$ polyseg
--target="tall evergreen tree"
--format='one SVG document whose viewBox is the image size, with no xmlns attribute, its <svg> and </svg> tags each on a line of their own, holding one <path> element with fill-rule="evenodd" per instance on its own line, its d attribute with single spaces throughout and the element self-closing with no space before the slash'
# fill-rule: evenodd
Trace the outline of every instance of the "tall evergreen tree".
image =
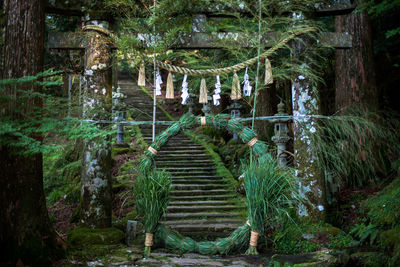
<svg viewBox="0 0 400 267">
<path fill-rule="evenodd" d="M 20 152 L 24 150 L 22 146 L 20 151 L 16 151 L 3 144 L 0 147 L 0 168 L 2 173 L 0 177 L 0 245 L 1 249 L 0 266 L 20 264 L 35 266 L 45 266 L 50 265 L 50 256 L 55 245 L 54 233 L 48 216 L 43 188 L 42 153 L 37 153 L 30 156 L 22 156 Z M 44 38 L 44 0 L 4 0 L 5 20 L 3 56 L 4 54 L 2 79 L 17 78 L 30 75 L 35 75 L 43 69 Z M 40 110 L 42 102 L 39 98 L 33 97 L 26 98 L 22 97 L 21 91 L 28 92 L 32 95 L 42 89 L 36 85 L 7 86 L 2 93 L 11 98 L 6 104 L 2 103 L 1 112 L 15 120 L 21 121 L 32 112 Z M 35 136 L 39 141 L 41 136 Z"/>
</svg>

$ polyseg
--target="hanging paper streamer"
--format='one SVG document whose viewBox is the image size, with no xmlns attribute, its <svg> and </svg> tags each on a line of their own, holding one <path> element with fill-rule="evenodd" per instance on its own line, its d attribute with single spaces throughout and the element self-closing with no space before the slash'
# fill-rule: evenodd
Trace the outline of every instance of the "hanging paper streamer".
<svg viewBox="0 0 400 267">
<path fill-rule="evenodd" d="M 173 80 L 173 76 L 171 72 L 169 72 L 167 80 L 166 97 L 168 99 L 174 99 L 174 93 Z"/>
<path fill-rule="evenodd" d="M 248 72 L 248 68 L 246 67 L 245 73 L 244 75 L 244 79 L 242 84 L 244 85 L 243 88 L 243 96 L 249 96 L 251 95 L 252 87 L 249 80 L 249 76 L 247 72 Z"/>
<path fill-rule="evenodd" d="M 145 66 L 143 62 L 140 66 L 138 80 L 138 86 L 145 86 Z"/>
<path fill-rule="evenodd" d="M 203 104 L 207 104 L 208 102 L 207 90 L 205 78 L 203 78 L 201 79 L 200 92 L 199 99 L 199 103 Z"/>
<path fill-rule="evenodd" d="M 187 80 L 187 75 L 185 74 L 183 79 L 182 86 L 182 92 L 181 96 L 182 100 L 181 104 L 184 105 L 188 104 L 187 103 L 188 97 L 189 99 L 188 88 L 188 84 L 186 80 Z"/>
<path fill-rule="evenodd" d="M 266 58 L 265 63 L 265 85 L 271 84 L 273 83 L 272 70 L 271 64 L 268 58 Z"/>
<path fill-rule="evenodd" d="M 213 98 L 213 103 L 216 107 L 217 106 L 220 104 L 220 100 L 221 96 L 220 98 L 221 88 L 220 79 L 219 75 L 216 76 L 217 82 L 215 84 L 215 88 Z"/>
<path fill-rule="evenodd" d="M 241 99 L 241 94 L 240 81 L 238 76 L 236 72 L 235 71 L 233 78 L 232 86 L 231 97 L 232 100 L 237 100 Z"/>
<path fill-rule="evenodd" d="M 156 78 L 156 95 L 158 96 L 162 95 L 161 90 L 161 84 L 163 84 L 163 82 L 160 74 L 159 69 L 157 69 Z"/>
</svg>

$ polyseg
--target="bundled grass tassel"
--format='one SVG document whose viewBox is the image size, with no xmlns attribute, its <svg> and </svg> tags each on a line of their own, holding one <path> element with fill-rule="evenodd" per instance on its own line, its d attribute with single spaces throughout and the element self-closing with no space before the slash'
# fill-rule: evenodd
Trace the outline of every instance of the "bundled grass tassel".
<svg viewBox="0 0 400 267">
<path fill-rule="evenodd" d="M 270 156 L 268 157 L 272 156 L 268 153 L 268 146 L 265 142 L 258 140 L 255 145 L 251 147 L 252 151 L 253 151 L 255 156 L 257 157 Z"/>
<path fill-rule="evenodd" d="M 244 185 L 246 193 L 246 198 L 248 210 L 248 218 L 252 232 L 249 247 L 246 254 L 254 255 L 258 254 L 257 249 L 257 244 L 258 234 L 263 234 L 265 222 L 273 224 L 281 224 L 288 219 L 292 220 L 290 210 L 299 205 L 303 201 L 296 184 L 297 179 L 293 173 L 287 169 L 280 168 L 274 158 L 270 157 L 263 157 L 263 158 L 253 162 L 244 167 Z"/>
<path fill-rule="evenodd" d="M 235 72 L 233 76 L 232 86 L 231 97 L 232 100 L 238 100 L 242 98 L 241 95 L 240 81 L 238 76 L 236 72 Z"/>
<path fill-rule="evenodd" d="M 155 155 L 148 151 L 145 151 L 145 155 L 141 160 L 137 167 L 138 174 L 145 175 L 150 172 L 154 165 L 154 159 Z"/>
<path fill-rule="evenodd" d="M 200 104 L 207 104 L 208 102 L 207 90 L 205 78 L 203 77 L 201 80 L 200 90 L 199 101 Z"/>
<path fill-rule="evenodd" d="M 242 131 L 244 127 L 240 122 L 238 119 L 230 119 L 228 123 L 227 130 L 231 132 L 232 133 L 238 134 Z"/>
<path fill-rule="evenodd" d="M 268 85 L 273 83 L 272 68 L 271 64 L 268 58 L 266 58 L 265 61 L 265 85 Z"/>
<path fill-rule="evenodd" d="M 171 187 L 171 177 L 167 172 L 154 170 L 146 176 L 142 175 L 138 177 L 134 185 L 134 194 L 137 214 L 141 217 L 146 234 L 145 249 L 145 257 L 149 256 L 151 251 L 151 247 L 153 243 L 153 237 L 152 235 L 156 230 L 159 221 L 161 217 L 165 212 L 169 201 L 169 195 Z"/>
<path fill-rule="evenodd" d="M 213 126 L 217 128 L 223 129 L 226 128 L 231 117 L 227 114 L 219 114 L 213 117 Z"/>
<path fill-rule="evenodd" d="M 197 118 L 193 115 L 189 113 L 186 113 L 180 118 L 179 123 L 178 123 L 181 130 L 188 130 L 193 128 L 196 127 L 197 123 Z"/>
<path fill-rule="evenodd" d="M 138 86 L 143 86 L 147 85 L 145 83 L 145 67 L 144 63 L 141 63 L 139 71 L 138 80 Z"/>
<path fill-rule="evenodd" d="M 174 99 L 174 91 L 173 78 L 173 74 L 170 72 L 169 72 L 167 80 L 166 95 L 166 99 Z"/>
<path fill-rule="evenodd" d="M 238 134 L 240 138 L 241 138 L 243 142 L 247 143 L 255 137 L 256 137 L 256 136 L 255 132 L 251 129 L 247 127 L 243 128 L 241 132 Z"/>
</svg>

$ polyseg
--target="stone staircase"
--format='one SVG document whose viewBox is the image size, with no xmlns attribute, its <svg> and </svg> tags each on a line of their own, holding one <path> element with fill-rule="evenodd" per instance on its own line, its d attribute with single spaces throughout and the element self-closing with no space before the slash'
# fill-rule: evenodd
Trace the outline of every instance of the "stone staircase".
<svg viewBox="0 0 400 267">
<path fill-rule="evenodd" d="M 156 158 L 156 168 L 166 169 L 172 176 L 172 186 L 171 199 L 163 222 L 185 235 L 200 239 L 209 236 L 224 236 L 243 224 L 245 213 L 244 201 L 233 189 L 231 184 L 222 177 L 216 176 L 216 167 L 201 145 L 195 143 L 184 134 L 180 134 L 170 139 L 159 152 Z M 144 93 L 131 80 L 120 80 L 119 84 L 123 93 L 129 96 L 126 100 L 131 113 L 136 120 L 152 120 L 152 99 Z M 151 145 L 152 127 L 145 125 L 140 127 L 145 141 Z M 163 112 L 157 109 L 157 120 L 169 120 Z M 156 125 L 157 134 L 168 127 Z"/>
</svg>

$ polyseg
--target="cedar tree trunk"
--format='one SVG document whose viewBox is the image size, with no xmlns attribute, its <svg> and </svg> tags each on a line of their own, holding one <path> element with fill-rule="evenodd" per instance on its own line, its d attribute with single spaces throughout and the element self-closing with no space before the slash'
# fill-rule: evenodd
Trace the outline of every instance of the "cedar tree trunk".
<svg viewBox="0 0 400 267">
<path fill-rule="evenodd" d="M 378 92 L 376 83 L 374 63 L 373 53 L 373 49 L 370 20 L 367 14 L 364 10 L 363 12 L 353 12 L 348 14 L 335 17 L 335 32 L 345 32 L 352 35 L 353 41 L 351 49 L 336 49 L 336 73 L 335 77 L 336 91 L 336 110 L 338 111 L 354 104 L 361 104 L 366 105 L 369 109 L 374 110 L 378 105 Z"/>
<path fill-rule="evenodd" d="M 30 156 L 22 156 L 11 152 L 19 152 L 15 148 L 11 149 L 5 145 L 0 145 L 0 167 L 1 171 L 0 182 L 0 255 L 0 266 L 9 266 L 19 265 L 44 266 L 50 265 L 50 258 L 54 252 L 55 244 L 54 233 L 48 216 L 43 188 L 42 154 L 38 153 Z M 3 69 L 2 78 L 17 78 L 29 75 L 35 75 L 43 69 L 44 35 L 44 0 L 4 0 L 4 5 L 6 20 L 5 25 L 3 55 Z M 37 98 L 20 98 L 14 86 L 6 88 L 5 94 L 16 97 L 8 106 L 2 106 L 1 112 L 5 115 L 11 116 L 15 120 L 20 120 L 34 108 L 42 106 L 42 101 Z M 17 88 L 34 92 L 40 92 L 39 86 L 25 85 Z M 15 109 L 22 109 L 17 114 Z"/>
</svg>

